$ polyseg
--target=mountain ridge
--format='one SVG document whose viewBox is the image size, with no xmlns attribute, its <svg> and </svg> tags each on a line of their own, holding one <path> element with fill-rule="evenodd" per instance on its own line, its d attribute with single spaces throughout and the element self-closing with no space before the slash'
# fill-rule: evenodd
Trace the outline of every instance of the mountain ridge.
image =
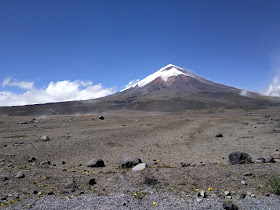
<svg viewBox="0 0 280 210">
<path fill-rule="evenodd" d="M 102 113 L 103 112 L 121 110 L 149 111 L 166 112 L 175 112 L 192 109 L 196 110 L 203 109 L 208 109 L 222 107 L 232 109 L 236 108 L 241 109 L 261 109 L 271 105 L 280 106 L 280 98 L 267 97 L 248 91 L 246 95 L 240 94 L 242 90 L 240 89 L 217 83 L 207 80 L 172 64 L 169 64 L 135 84 L 119 92 L 102 98 L 80 101 L 72 101 L 22 106 L 6 107 L 0 107 L 0 115 L 30 115 L 34 116 L 43 115 L 57 115 L 80 114 Z"/>
</svg>

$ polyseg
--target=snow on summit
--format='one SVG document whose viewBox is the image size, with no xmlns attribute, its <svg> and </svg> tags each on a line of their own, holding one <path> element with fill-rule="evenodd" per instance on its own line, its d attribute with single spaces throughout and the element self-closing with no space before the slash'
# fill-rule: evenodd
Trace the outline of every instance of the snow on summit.
<svg viewBox="0 0 280 210">
<path fill-rule="evenodd" d="M 156 72 L 150 75 L 144 79 L 123 90 L 122 91 L 126 90 L 130 88 L 138 86 L 138 87 L 142 87 L 148 84 L 153 81 L 157 78 L 161 77 L 164 81 L 167 81 L 169 77 L 181 75 L 181 74 L 185 75 L 189 77 L 197 78 L 195 75 L 183 69 L 172 64 L 168 64 L 168 65 L 162 68 Z"/>
</svg>

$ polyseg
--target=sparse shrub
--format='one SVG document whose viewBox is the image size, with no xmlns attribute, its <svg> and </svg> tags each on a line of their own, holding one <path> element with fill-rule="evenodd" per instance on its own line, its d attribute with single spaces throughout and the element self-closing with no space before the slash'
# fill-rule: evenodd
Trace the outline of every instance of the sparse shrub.
<svg viewBox="0 0 280 210">
<path fill-rule="evenodd" d="M 268 185 L 271 189 L 270 189 L 272 193 L 277 194 L 275 195 L 280 195 L 280 177 L 272 177 L 274 178 L 270 178 L 267 183 Z"/>
</svg>

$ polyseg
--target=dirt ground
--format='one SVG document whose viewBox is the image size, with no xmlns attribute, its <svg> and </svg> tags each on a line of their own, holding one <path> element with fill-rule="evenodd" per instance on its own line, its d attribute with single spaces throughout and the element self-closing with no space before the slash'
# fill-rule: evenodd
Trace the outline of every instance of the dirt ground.
<svg viewBox="0 0 280 210">
<path fill-rule="evenodd" d="M 248 153 L 254 162 L 259 157 L 267 158 L 272 153 L 280 149 L 280 110 L 275 108 L 249 111 L 239 110 L 228 110 L 220 108 L 220 109 L 188 111 L 177 113 L 164 113 L 124 111 L 103 113 L 105 120 L 98 120 L 99 115 L 69 116 L 37 116 L 35 122 L 29 122 L 32 117 L 0 117 L 0 198 L 6 198 L 4 205 L 15 203 L 30 206 L 35 201 L 48 194 L 53 194 L 61 197 L 94 193 L 100 195 L 110 195 L 119 192 L 133 196 L 137 199 L 147 196 L 149 189 L 168 192 L 184 196 L 196 194 L 197 189 L 204 190 L 210 195 L 215 197 L 227 191 L 234 191 L 237 197 L 242 193 L 251 192 L 258 196 L 263 196 L 270 193 L 266 183 L 269 178 L 275 176 L 280 176 L 280 163 L 230 165 L 228 157 L 231 152 L 239 151 Z M 128 169 L 120 169 L 118 165 L 122 157 L 140 158 L 143 162 L 148 164 L 148 168 L 142 171 L 135 172 Z M 99 157 L 103 159 L 106 166 L 101 168 L 90 168 L 85 166 L 88 160 Z M 76 181 L 77 187 L 73 190 L 65 188 L 64 184 L 72 180 Z M 245 176 L 246 185 L 240 184 L 245 172 L 252 172 L 251 176 Z M 25 175 L 24 179 L 15 177 L 18 171 L 22 171 Z M 181 168 L 181 162 L 191 163 L 193 166 Z M 36 163 L 28 162 L 29 157 L 36 157 Z M 44 135 L 49 136 L 49 141 L 39 140 Z M 89 186 L 89 179 L 95 179 L 96 184 Z M 215 138 L 217 133 L 223 133 L 223 138 Z M 45 161 L 50 161 L 50 165 L 39 165 Z M 18 123 L 23 120 L 28 121 L 27 125 Z"/>
</svg>

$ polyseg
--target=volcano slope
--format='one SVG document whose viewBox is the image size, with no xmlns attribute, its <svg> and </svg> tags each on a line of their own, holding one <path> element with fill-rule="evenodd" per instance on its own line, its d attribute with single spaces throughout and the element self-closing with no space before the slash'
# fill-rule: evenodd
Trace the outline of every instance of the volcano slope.
<svg viewBox="0 0 280 210">
<path fill-rule="evenodd" d="M 236 151 L 246 152 L 251 156 L 253 161 L 260 157 L 268 157 L 275 151 L 280 149 L 279 141 L 280 125 L 280 113 L 278 107 L 270 107 L 266 109 L 250 110 L 216 108 L 197 110 L 188 110 L 180 112 L 148 112 L 125 110 L 103 113 L 105 120 L 99 120 L 97 115 L 72 115 L 42 116 L 30 121 L 33 117 L 27 116 L 0 116 L 0 141 L 0 173 L 1 177 L 0 186 L 1 205 L 15 209 L 30 207 L 36 209 L 72 209 L 86 207 L 90 200 L 85 203 L 81 203 L 84 195 L 98 200 L 96 208 L 110 209 L 114 208 L 123 209 L 155 208 L 160 209 L 192 209 L 202 208 L 204 201 L 197 203 L 196 198 L 197 191 L 205 190 L 208 198 L 213 198 L 218 206 L 225 202 L 232 202 L 241 207 L 247 201 L 245 208 L 259 207 L 258 202 L 267 200 L 266 196 L 270 195 L 270 201 L 260 208 L 267 209 L 278 209 L 279 196 L 273 194 L 271 189 L 267 184 L 269 179 L 273 177 L 280 177 L 280 163 L 255 163 L 240 165 L 231 165 L 228 158 L 229 154 Z M 129 169 L 122 169 L 118 167 L 121 157 L 139 158 L 144 162 L 148 164 L 148 168 L 136 172 Z M 106 166 L 101 168 L 90 168 L 86 166 L 88 160 L 99 157 L 103 159 Z M 118 195 L 125 196 L 125 200 L 115 199 L 110 207 L 106 199 L 113 198 Z M 65 184 L 73 180 L 76 184 L 76 188 L 66 188 Z M 223 196 L 225 191 L 231 192 L 232 200 Z M 20 170 L 26 175 L 22 178 L 15 177 Z M 192 163 L 190 167 L 181 167 L 181 162 Z M 39 140 L 45 135 L 49 136 L 49 141 Z M 215 138 L 217 133 L 223 133 L 223 138 Z M 31 157 L 36 157 L 35 163 L 27 161 Z M 255 194 L 257 200 L 251 200 L 250 194 Z M 241 194 L 248 194 L 245 199 L 239 199 Z M 240 183 L 245 178 L 246 185 Z M 175 195 L 179 200 L 171 200 Z M 24 120 L 27 124 L 19 124 Z M 51 163 L 39 164 L 45 161 Z M 55 203 L 49 200 L 55 198 Z M 89 184 L 90 179 L 95 180 Z"/>
</svg>

